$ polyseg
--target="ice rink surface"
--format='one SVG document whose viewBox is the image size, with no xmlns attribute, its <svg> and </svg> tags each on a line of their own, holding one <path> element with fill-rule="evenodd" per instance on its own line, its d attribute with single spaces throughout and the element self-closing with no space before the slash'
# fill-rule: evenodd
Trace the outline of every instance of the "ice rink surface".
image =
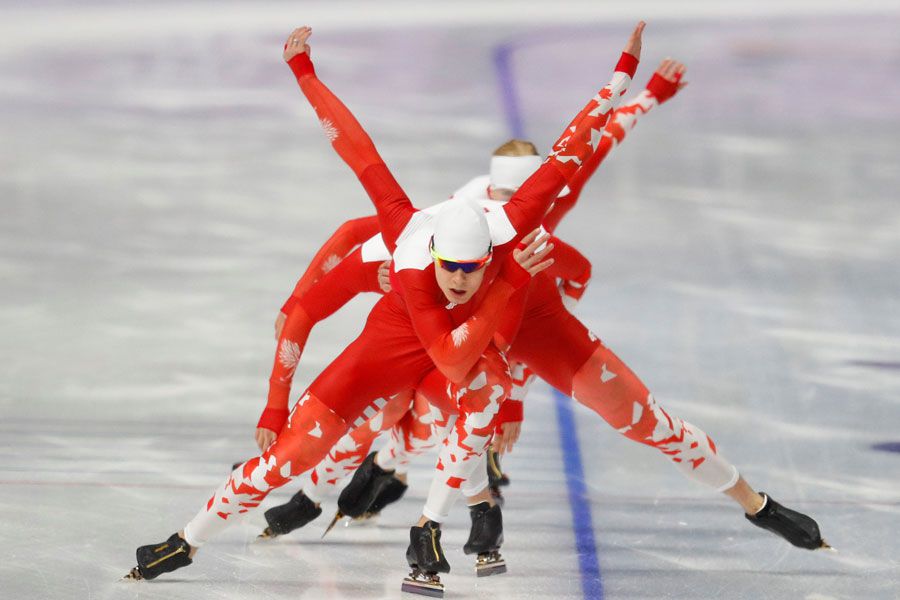
<svg viewBox="0 0 900 600">
<path fill-rule="evenodd" d="M 414 464 L 411 492 L 373 527 L 340 528 L 319 541 L 327 517 L 272 544 L 253 541 L 264 524 L 260 511 L 206 546 L 192 567 L 153 582 L 118 582 L 133 565 L 135 546 L 162 540 L 185 523 L 224 479 L 231 462 L 254 455 L 253 430 L 264 399 L 273 352 L 272 321 L 312 254 L 342 221 L 372 212 L 359 184 L 332 151 L 279 55 L 283 39 L 293 26 L 311 23 L 318 74 L 356 113 L 417 206 L 431 205 L 486 168 L 489 152 L 515 132 L 534 140 L 542 151 L 608 75 L 634 21 L 649 20 L 635 92 L 665 55 L 686 61 L 690 85 L 674 101 L 648 115 L 600 170 L 558 233 L 592 259 L 594 278 L 578 313 L 639 374 L 665 407 L 705 429 L 754 486 L 817 518 L 837 554 L 803 552 L 749 525 L 727 499 L 690 484 L 653 451 L 624 440 L 592 413 L 537 385 L 527 403 L 524 437 L 504 465 L 513 480 L 505 506 L 507 575 L 478 580 L 462 551 L 469 517 L 460 505 L 445 530 L 447 598 L 797 598 L 810 600 L 900 598 L 900 136 L 900 13 L 897 2 L 722 2 L 542 3 L 529 1 L 492 3 L 4 2 L 0 5 L 0 595 L 3 599 L 399 598 L 408 528 L 423 503 L 433 457 Z M 313 333 L 296 379 L 298 392 L 355 336 L 373 299 L 359 299 Z M 296 486 L 272 494 L 264 507 L 284 501 Z"/>
</svg>

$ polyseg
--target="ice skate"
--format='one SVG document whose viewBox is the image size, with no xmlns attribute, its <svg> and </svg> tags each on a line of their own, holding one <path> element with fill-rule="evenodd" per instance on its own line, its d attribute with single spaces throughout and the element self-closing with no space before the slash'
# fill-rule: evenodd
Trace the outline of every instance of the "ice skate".
<svg viewBox="0 0 900 600">
<path fill-rule="evenodd" d="M 257 539 L 271 539 L 289 533 L 306 525 L 321 515 L 322 509 L 301 491 L 296 494 L 285 504 L 273 507 L 264 513 L 268 525 Z"/>
<path fill-rule="evenodd" d="M 470 514 L 472 521 L 469 538 L 464 547 L 465 554 L 477 554 L 476 565 L 476 573 L 478 577 L 483 577 L 507 572 L 505 561 L 498 551 L 503 541 L 502 514 L 499 504 L 491 507 L 486 501 L 470 507 Z"/>
<path fill-rule="evenodd" d="M 510 481 L 508 477 L 502 471 L 499 454 L 489 447 L 486 453 L 486 465 L 489 483 L 489 487 L 493 500 L 502 507 L 505 503 L 505 499 L 500 488 L 509 485 Z"/>
<path fill-rule="evenodd" d="M 797 547 L 813 550 L 821 549 L 834 550 L 821 536 L 818 525 L 815 520 L 806 515 L 785 507 L 778 503 L 764 492 L 759 492 L 764 498 L 764 506 L 754 515 L 745 514 L 746 519 L 755 525 L 778 535 Z"/>
<path fill-rule="evenodd" d="M 416 594 L 442 598 L 444 593 L 444 586 L 438 574 L 450 572 L 450 566 L 445 557 L 440 544 L 441 529 L 439 524 L 433 521 L 427 521 L 423 527 L 413 526 L 410 531 L 410 543 L 406 555 L 408 563 L 412 569 L 409 575 L 404 579 L 401 587 L 402 591 Z"/>
<path fill-rule="evenodd" d="M 139 547 L 136 552 L 137 565 L 122 579 L 126 580 L 152 580 L 160 575 L 193 564 L 190 556 L 191 546 L 176 533 L 164 542 Z"/>
<path fill-rule="evenodd" d="M 374 502 L 383 491 L 395 478 L 392 471 L 387 471 L 379 467 L 375 462 L 376 452 L 372 452 L 366 458 L 354 474 L 350 482 L 341 493 L 338 500 L 338 510 L 323 534 L 323 538 L 342 518 L 347 517 L 358 519 L 370 511 Z"/>
<path fill-rule="evenodd" d="M 395 476 L 392 476 L 366 512 L 361 516 L 353 521 L 367 521 L 376 518 L 385 507 L 401 499 L 408 487 L 407 484 L 402 481 Z"/>
</svg>

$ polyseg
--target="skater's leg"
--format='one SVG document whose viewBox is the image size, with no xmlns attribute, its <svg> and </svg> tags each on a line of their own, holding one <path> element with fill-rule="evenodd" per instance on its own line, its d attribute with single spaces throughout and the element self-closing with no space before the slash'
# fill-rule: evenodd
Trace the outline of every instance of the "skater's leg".
<svg viewBox="0 0 900 600">
<path fill-rule="evenodd" d="M 372 444 L 377 436 L 382 432 L 392 428 L 410 409 L 412 392 L 402 392 L 391 397 L 381 410 L 372 416 L 361 425 L 353 429 L 340 439 L 322 462 L 312 470 L 309 481 L 303 487 L 304 494 L 314 502 L 319 504 L 334 491 L 348 475 L 352 474 L 362 463 L 369 453 Z M 369 413 L 369 408 L 363 414 Z"/>
<path fill-rule="evenodd" d="M 807 516 L 785 508 L 767 496 L 753 490 L 732 465 L 719 455 L 711 439 L 700 429 L 671 415 L 660 406 L 636 376 L 579 321 L 564 308 L 555 290 L 539 276 L 534 278 L 521 328 L 509 354 L 511 359 L 525 362 L 539 376 L 562 392 L 570 395 L 596 412 L 621 433 L 630 439 L 655 447 L 668 456 L 689 478 L 725 493 L 740 505 L 752 523 L 775 533 L 797 546 L 807 548 L 824 547 L 815 521 Z"/>
<path fill-rule="evenodd" d="M 752 489 L 746 481 L 738 475 L 737 469 L 719 455 L 710 437 L 697 427 L 666 412 L 628 368 L 609 349 L 601 345 L 573 379 L 573 397 L 592 408 L 621 433 L 630 439 L 655 447 L 668 456 L 685 475 L 692 479 L 724 493 L 741 505 L 750 523 L 779 535 L 795 546 L 808 549 L 830 548 L 821 536 L 816 521 L 806 515 L 784 507 L 769 497 Z"/>
<path fill-rule="evenodd" d="M 477 459 L 477 463 L 470 475 L 460 486 L 460 490 L 462 494 L 466 499 L 467 505 L 470 506 L 484 502 L 488 502 L 490 506 L 494 506 L 495 502 L 490 490 L 487 466 L 487 452 L 483 452 Z"/>
<path fill-rule="evenodd" d="M 347 423 L 308 391 L 294 407 L 286 425 L 274 443 L 261 455 L 251 459 L 233 471 L 223 486 L 217 490 L 205 505 L 184 529 L 184 538 L 192 548 L 198 548 L 214 535 L 257 506 L 269 493 L 317 464 L 327 452 L 347 429 Z"/>
<path fill-rule="evenodd" d="M 320 503 L 333 492 L 346 476 L 351 474 L 363 463 L 376 436 L 383 430 L 392 426 L 409 409 L 411 392 L 404 392 L 387 399 L 378 399 L 363 412 L 363 417 L 373 411 L 377 411 L 375 415 L 343 436 L 320 463 L 311 471 L 310 478 L 299 491 L 285 503 L 268 509 L 264 514 L 268 525 L 259 537 L 266 539 L 287 534 L 308 524 L 322 514 Z"/>
<path fill-rule="evenodd" d="M 573 398 L 595 411 L 625 437 L 658 449 L 672 461 L 681 472 L 691 479 L 721 492 L 734 487 L 739 477 L 736 468 L 719 455 L 710 437 L 697 427 L 669 413 L 661 407 L 640 380 L 611 350 L 600 344 L 588 360 L 576 373 L 572 382 Z"/>
<path fill-rule="evenodd" d="M 313 382 L 309 389 L 294 407 L 284 428 L 266 452 L 235 469 L 223 488 L 217 491 L 185 529 L 185 538 L 191 546 L 202 545 L 212 535 L 258 504 L 272 490 L 317 465 L 345 432 L 374 403 L 377 408 L 383 407 L 388 397 L 410 388 L 428 372 L 430 364 L 426 353 L 410 354 L 410 348 L 419 349 L 413 335 L 402 336 L 381 318 L 381 311 L 392 310 L 383 299 L 373 309 L 362 333 Z"/>
<path fill-rule="evenodd" d="M 423 390 L 417 389 L 411 410 L 392 428 L 390 437 L 385 445 L 379 450 L 375 460 L 381 468 L 405 474 L 410 460 L 434 447 L 444 440 L 455 422 L 455 416 L 439 409 L 437 404 L 431 404 Z"/>
<path fill-rule="evenodd" d="M 471 371 L 466 387 L 454 388 L 454 394 L 459 404 L 459 416 L 452 430 L 445 440 L 439 456 L 435 474 L 419 525 L 423 525 L 429 520 L 439 523 L 446 519 L 453 503 L 460 492 L 460 487 L 470 479 L 479 465 L 483 466 L 480 460 L 492 437 L 495 417 L 505 397 L 509 394 L 511 385 L 508 365 L 504 356 L 491 345 Z M 483 467 L 480 474 L 485 475 Z"/>
</svg>

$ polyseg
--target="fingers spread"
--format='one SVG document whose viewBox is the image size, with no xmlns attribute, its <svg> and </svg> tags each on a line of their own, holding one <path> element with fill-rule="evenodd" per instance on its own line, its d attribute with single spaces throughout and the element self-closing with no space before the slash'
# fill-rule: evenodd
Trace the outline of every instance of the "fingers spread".
<svg viewBox="0 0 900 600">
<path fill-rule="evenodd" d="M 551 258 L 547 260 L 536 265 L 529 269 L 529 273 L 533 276 L 549 267 L 554 263 L 554 259 Z"/>
<path fill-rule="evenodd" d="M 532 243 L 540 233 L 540 227 L 532 231 L 522 238 L 521 243 L 526 245 L 526 247 Z"/>
</svg>

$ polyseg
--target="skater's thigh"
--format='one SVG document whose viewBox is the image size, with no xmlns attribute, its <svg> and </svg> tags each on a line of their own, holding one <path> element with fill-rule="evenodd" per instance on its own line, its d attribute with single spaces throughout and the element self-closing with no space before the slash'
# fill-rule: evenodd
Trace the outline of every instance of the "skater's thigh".
<svg viewBox="0 0 900 600">
<path fill-rule="evenodd" d="M 597 413 L 612 426 L 617 429 L 630 425 L 643 415 L 645 421 L 655 413 L 655 404 L 648 389 L 632 370 L 611 350 L 603 344 L 598 344 L 595 351 L 576 374 L 573 381 L 573 397 L 579 402 Z"/>
<path fill-rule="evenodd" d="M 563 307 L 560 302 L 559 307 L 535 317 L 525 319 L 509 352 L 509 359 L 525 363 L 534 373 L 565 394 L 571 394 L 573 377 L 600 345 L 599 340 L 576 318 Z"/>
<path fill-rule="evenodd" d="M 411 389 L 434 365 L 416 337 L 407 331 L 401 330 L 396 332 L 384 331 L 385 327 L 370 327 L 371 319 L 362 333 L 314 380 L 309 389 L 312 394 L 348 422 L 352 424 L 377 398 L 385 399 Z"/>
<path fill-rule="evenodd" d="M 455 414 L 459 411 L 455 401 L 450 394 L 450 383 L 446 376 L 435 368 L 428 373 L 416 386 L 416 403 L 421 408 L 423 402 L 427 405 L 433 406 L 445 413 Z"/>
</svg>

